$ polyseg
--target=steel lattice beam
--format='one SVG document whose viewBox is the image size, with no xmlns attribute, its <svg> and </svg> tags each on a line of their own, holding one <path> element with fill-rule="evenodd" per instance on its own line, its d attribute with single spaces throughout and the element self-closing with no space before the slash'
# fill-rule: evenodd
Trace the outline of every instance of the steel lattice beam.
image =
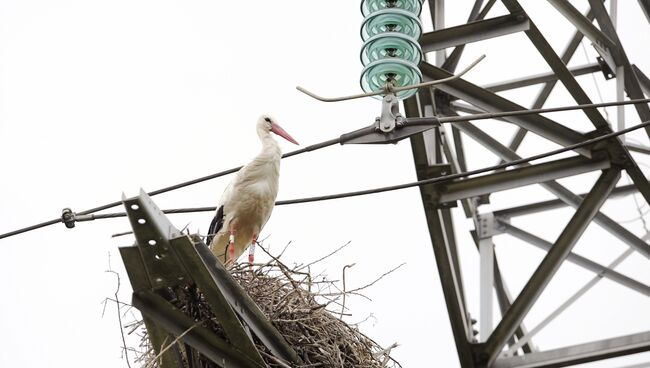
<svg viewBox="0 0 650 368">
<path fill-rule="evenodd" d="M 551 72 L 520 78 L 482 86 L 487 90 L 493 92 L 497 92 L 529 86 L 537 84 L 557 81 L 558 79 L 557 74 Z M 602 71 L 602 66 L 598 63 L 593 63 L 591 64 L 569 68 L 569 70 L 573 76 L 578 76 L 592 73 Z"/>
<path fill-rule="evenodd" d="M 567 261 L 571 262 L 595 273 L 600 274 L 609 279 L 620 284 L 645 295 L 650 297 L 650 287 L 638 281 L 617 272 L 597 263 L 577 254 L 570 252 L 567 257 Z M 543 239 L 521 229 L 506 222 L 497 220 L 502 228 L 503 227 L 504 232 L 546 251 L 551 251 L 553 244 Z"/>
<path fill-rule="evenodd" d="M 576 150 L 579 156 L 532 165 L 523 164 L 513 169 L 421 187 L 422 199 L 460 361 L 463 368 L 504 367 L 554 367 L 602 359 L 647 350 L 648 337 L 645 333 L 541 352 L 528 343 L 532 333 L 528 334 L 521 322 L 565 259 L 597 274 L 594 279 L 604 277 L 649 297 L 650 287 L 628 276 L 609 268 L 571 251 L 589 225 L 594 222 L 631 247 L 624 254 L 638 253 L 650 260 L 650 245 L 626 228 L 601 212 L 600 207 L 608 198 L 639 192 L 650 200 L 650 186 L 628 150 L 648 154 L 650 149 L 634 143 L 623 144 L 620 139 L 611 139 L 607 143 Z M 405 103 L 407 117 L 454 116 L 459 111 L 474 113 L 519 110 L 524 108 L 501 96 L 497 92 L 543 83 L 530 108 L 541 108 L 550 96 L 556 83 L 561 82 L 576 103 L 587 104 L 592 102 L 575 76 L 602 71 L 609 78 L 623 78 L 630 98 L 641 98 L 650 92 L 650 81 L 643 72 L 630 63 L 601 0 L 589 0 L 590 10 L 582 15 L 566 0 L 548 0 L 558 11 L 554 16 L 566 18 L 577 29 L 561 55 L 556 52 L 517 0 L 501 0 L 510 14 L 483 20 L 496 1 L 475 1 L 466 24 L 445 28 L 445 0 L 430 0 L 429 5 L 434 31 L 425 34 L 421 42 L 425 52 L 436 50 L 435 63 L 421 62 L 420 67 L 426 81 L 449 77 L 458 64 L 466 44 L 522 31 L 552 71 L 479 87 L 462 78 L 436 86 L 435 91 L 421 91 Z M 560 122 L 541 115 L 499 118 L 519 127 L 510 145 L 501 142 L 469 121 L 451 123 L 451 135 L 444 126 L 410 139 L 419 179 L 440 176 L 442 172 L 465 171 L 473 158 L 464 145 L 467 136 L 506 162 L 521 159 L 516 151 L 529 131 L 560 145 L 565 146 L 611 132 L 610 125 L 595 107 L 582 110 L 596 130 L 585 133 L 573 130 L 571 122 Z M 473 220 L 476 228 L 472 234 L 481 259 L 481 317 L 490 320 L 492 307 L 491 284 L 496 294 L 502 318 L 492 333 L 490 321 L 481 320 L 481 344 L 470 337 L 467 316 L 470 311 L 465 298 L 458 249 L 464 246 L 456 241 L 450 209 L 459 199 L 465 215 Z M 504 232 L 549 252 L 514 302 L 510 297 L 495 254 L 492 237 Z M 508 223 L 508 218 L 552 210 L 568 206 L 575 208 L 576 212 L 554 244 Z M 480 207 L 489 201 L 491 193 L 520 187 L 538 183 L 558 199 L 508 208 L 493 212 L 495 228 L 491 230 Z M 556 182 L 558 178 L 577 175 L 594 170 L 604 170 L 591 192 L 579 195 Z M 605 61 L 571 68 L 567 65 L 586 35 Z M 614 188 L 623 169 L 633 178 L 633 184 Z M 641 120 L 650 120 L 648 104 L 636 104 Z M 498 357 L 505 344 L 512 347 L 506 357 Z M 447 59 L 444 48 L 456 46 Z M 509 356 L 521 347 L 521 356 Z M 492 25 L 491 30 L 481 31 L 487 25 Z"/>
<path fill-rule="evenodd" d="M 499 358 L 492 367 L 495 368 L 545 368 L 562 367 L 633 354 L 646 351 L 650 351 L 650 332 L 644 332 L 635 334 L 591 342 L 583 344 L 540 352 L 507 358 Z"/>
<path fill-rule="evenodd" d="M 429 52 L 479 41 L 523 31 L 529 29 L 529 19 L 522 13 L 518 13 L 474 22 L 454 27 L 446 28 L 423 34 L 420 39 L 420 43 L 424 52 Z"/>
<path fill-rule="evenodd" d="M 485 344 L 484 350 L 487 355 L 487 366 L 497 359 L 498 354 L 519 325 L 562 263 L 605 201 L 616 184 L 620 177 L 620 171 L 616 169 L 609 169 L 603 173 L 590 192 L 581 203 L 576 212 L 566 227 L 542 261 L 501 321 Z"/>
<path fill-rule="evenodd" d="M 523 107 L 514 103 L 487 90 L 459 78 L 455 80 L 436 87 L 444 92 L 455 96 L 480 108 L 488 112 L 509 111 L 525 109 Z M 561 145 L 570 145 L 584 140 L 583 134 L 562 125 L 552 120 L 539 115 L 530 115 L 532 116 L 512 117 L 504 118 L 508 121 L 523 128 L 540 135 Z M 425 62 L 421 62 L 420 67 L 426 79 L 433 80 L 447 78 L 452 75 L 444 70 Z M 576 151 L 590 157 L 590 151 L 585 149 L 576 150 Z"/>
<path fill-rule="evenodd" d="M 472 197 L 476 197 L 491 193 L 549 181 L 561 178 L 609 168 L 610 162 L 606 159 L 592 160 L 579 156 L 523 167 L 468 179 L 457 180 L 437 185 L 436 189 L 439 194 L 439 202 L 447 202 Z"/>
</svg>

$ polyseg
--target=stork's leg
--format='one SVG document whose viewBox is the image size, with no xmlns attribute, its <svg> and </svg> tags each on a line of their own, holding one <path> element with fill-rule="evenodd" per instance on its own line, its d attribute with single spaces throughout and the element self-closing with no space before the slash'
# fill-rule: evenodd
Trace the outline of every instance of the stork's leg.
<svg viewBox="0 0 650 368">
<path fill-rule="evenodd" d="M 229 230 L 230 235 L 229 238 L 229 242 L 226 251 L 227 256 L 227 260 L 226 265 L 228 266 L 234 263 L 235 259 L 235 240 L 236 230 L 235 226 L 231 224 Z"/>
<path fill-rule="evenodd" d="M 249 248 L 249 253 L 248 257 L 249 263 L 249 267 L 253 267 L 252 266 L 254 262 L 254 257 L 255 249 L 257 242 L 258 236 L 257 234 L 253 234 L 251 244 Z"/>
</svg>

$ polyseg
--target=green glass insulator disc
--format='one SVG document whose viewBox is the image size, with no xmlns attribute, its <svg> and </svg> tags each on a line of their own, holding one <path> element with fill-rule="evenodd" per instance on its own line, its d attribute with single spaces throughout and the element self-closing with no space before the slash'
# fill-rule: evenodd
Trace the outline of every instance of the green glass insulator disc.
<svg viewBox="0 0 650 368">
<path fill-rule="evenodd" d="M 423 77 L 416 64 L 397 59 L 381 59 L 366 66 L 363 70 L 361 76 L 361 86 L 364 92 L 375 92 L 384 90 L 386 84 L 391 83 L 396 87 L 401 87 L 421 83 Z M 417 89 L 401 91 L 396 93 L 397 99 L 405 99 L 416 93 Z M 382 99 L 382 96 L 372 96 L 378 99 Z"/>
<path fill-rule="evenodd" d="M 388 35 L 377 35 L 367 40 L 364 44 L 361 51 L 361 60 L 363 65 L 367 65 L 378 60 L 391 58 L 395 58 L 405 60 L 417 65 L 421 61 L 422 53 L 420 45 L 412 38 L 397 33 Z"/>
<path fill-rule="evenodd" d="M 400 33 L 411 37 L 418 41 L 422 32 L 422 27 L 419 19 L 413 14 L 403 10 L 397 9 L 386 9 L 373 13 L 364 19 L 361 28 L 361 36 L 364 41 L 376 35 L 390 33 Z"/>
<path fill-rule="evenodd" d="M 361 4 L 361 11 L 364 17 L 374 12 L 379 11 L 385 9 L 400 9 L 405 10 L 419 17 L 421 10 L 421 4 L 420 0 L 364 0 Z"/>
</svg>

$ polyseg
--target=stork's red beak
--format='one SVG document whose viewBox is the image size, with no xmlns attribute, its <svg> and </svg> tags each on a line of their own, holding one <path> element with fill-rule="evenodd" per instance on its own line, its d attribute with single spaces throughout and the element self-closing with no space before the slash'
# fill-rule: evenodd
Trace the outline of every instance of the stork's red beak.
<svg viewBox="0 0 650 368">
<path fill-rule="evenodd" d="M 276 123 L 273 123 L 270 131 L 282 137 L 292 143 L 299 145 L 299 143 L 293 138 L 280 126 Z"/>
</svg>

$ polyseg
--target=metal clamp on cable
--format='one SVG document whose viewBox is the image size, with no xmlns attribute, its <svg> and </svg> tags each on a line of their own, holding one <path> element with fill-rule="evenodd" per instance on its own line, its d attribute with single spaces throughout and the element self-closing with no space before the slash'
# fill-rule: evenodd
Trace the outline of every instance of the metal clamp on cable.
<svg viewBox="0 0 650 368">
<path fill-rule="evenodd" d="M 400 124 L 403 119 L 402 115 L 399 112 L 399 100 L 394 94 L 390 93 L 383 97 L 382 103 L 381 116 L 378 118 L 379 122 L 379 129 L 385 133 L 392 132 L 399 120 Z"/>
<path fill-rule="evenodd" d="M 74 228 L 75 226 L 76 218 L 76 214 L 69 208 L 63 208 L 61 219 L 67 228 Z"/>
<path fill-rule="evenodd" d="M 388 124 L 392 122 L 393 126 L 389 131 L 383 131 L 384 123 L 381 118 L 377 117 L 375 123 L 369 126 L 340 136 L 339 140 L 341 144 L 394 144 L 401 140 L 408 138 L 414 135 L 433 128 L 440 125 L 438 117 L 414 118 L 404 118 L 398 113 Z"/>
</svg>

